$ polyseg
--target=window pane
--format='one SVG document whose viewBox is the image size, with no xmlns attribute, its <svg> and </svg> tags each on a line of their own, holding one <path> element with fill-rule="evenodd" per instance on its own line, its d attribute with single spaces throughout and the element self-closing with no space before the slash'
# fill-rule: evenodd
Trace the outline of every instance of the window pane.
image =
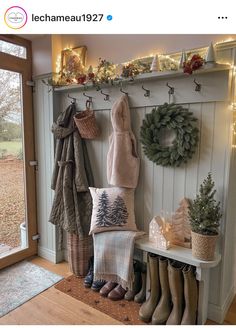
<svg viewBox="0 0 236 328">
<path fill-rule="evenodd" d="M 11 254 L 28 247 L 27 234 L 27 220 L 26 213 L 25 190 L 24 159 L 23 132 L 22 125 L 22 87 L 21 83 L 22 77 L 19 73 L 11 71 L 0 69 L 0 259 Z"/>
<path fill-rule="evenodd" d="M 25 47 L 15 44 L 7 42 L 6 41 L 0 40 L 0 52 L 6 53 L 11 55 L 25 59 L 27 58 L 27 52 Z"/>
</svg>

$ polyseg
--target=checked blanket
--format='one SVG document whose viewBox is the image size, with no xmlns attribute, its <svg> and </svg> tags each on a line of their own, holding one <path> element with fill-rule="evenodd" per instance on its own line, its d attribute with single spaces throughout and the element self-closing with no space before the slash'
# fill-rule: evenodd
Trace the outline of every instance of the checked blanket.
<svg viewBox="0 0 236 328">
<path fill-rule="evenodd" d="M 144 235 L 144 232 L 124 231 L 109 231 L 105 232 L 99 233 L 93 235 L 94 241 L 94 280 L 102 279 L 107 281 L 111 281 L 115 282 L 119 284 L 125 289 L 132 289 L 132 283 L 134 278 L 133 263 L 134 244 L 136 239 Z"/>
</svg>

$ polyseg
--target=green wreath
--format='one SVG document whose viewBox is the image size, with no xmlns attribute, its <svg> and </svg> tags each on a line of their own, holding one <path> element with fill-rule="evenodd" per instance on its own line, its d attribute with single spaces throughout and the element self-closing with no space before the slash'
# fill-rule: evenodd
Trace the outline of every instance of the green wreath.
<svg viewBox="0 0 236 328">
<path fill-rule="evenodd" d="M 188 109 L 174 103 L 170 104 L 165 103 L 165 104 L 153 109 L 151 113 L 146 114 L 141 127 L 140 137 L 144 152 L 147 157 L 157 165 L 179 167 L 182 163 L 186 163 L 188 159 L 192 158 L 193 154 L 195 153 L 199 137 L 198 138 L 199 131 L 196 125 L 197 120 Z M 161 141 L 161 130 L 165 129 L 175 132 L 175 137 L 170 146 L 166 146 L 160 143 Z"/>
</svg>

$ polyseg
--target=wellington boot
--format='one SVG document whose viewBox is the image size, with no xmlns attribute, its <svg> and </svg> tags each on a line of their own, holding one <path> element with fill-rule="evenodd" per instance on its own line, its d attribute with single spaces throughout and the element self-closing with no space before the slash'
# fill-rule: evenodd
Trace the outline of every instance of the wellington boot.
<svg viewBox="0 0 236 328">
<path fill-rule="evenodd" d="M 135 276 L 133 284 L 132 289 L 128 290 L 126 294 L 125 295 L 124 299 L 128 301 L 130 301 L 134 300 L 135 295 L 140 291 L 141 287 L 141 273 L 140 271 L 138 272 L 134 272 Z"/>
<path fill-rule="evenodd" d="M 193 268 L 192 266 L 185 266 L 182 272 L 183 272 L 184 282 L 184 292 L 185 304 L 185 308 L 183 316 L 181 323 L 181 325 L 195 325 L 196 323 L 197 312 L 198 294 L 198 290 L 197 283 Z"/>
<path fill-rule="evenodd" d="M 181 324 L 182 316 L 183 316 L 184 300 L 184 295 L 183 278 L 182 274 L 183 264 L 179 262 L 175 261 L 169 261 L 168 270 L 169 284 L 171 295 L 173 306 L 171 313 L 166 323 L 168 325 L 177 325 Z"/>
<path fill-rule="evenodd" d="M 146 297 L 146 272 L 141 272 L 141 275 L 142 285 L 141 289 L 138 294 L 135 295 L 134 300 L 135 302 L 139 303 L 143 303 L 145 301 Z"/>
<path fill-rule="evenodd" d="M 154 311 L 158 303 L 160 296 L 160 287 L 158 263 L 158 256 L 157 256 L 153 254 L 149 254 L 148 257 L 148 262 L 150 278 L 150 294 L 147 300 L 143 303 L 141 307 L 140 306 L 139 315 L 140 319 L 148 323 L 151 319 Z"/>
<path fill-rule="evenodd" d="M 135 261 L 134 268 L 134 280 L 132 285 L 132 289 L 129 289 L 125 295 L 124 298 L 125 300 L 130 301 L 134 300 L 135 295 L 139 292 L 142 286 L 141 275 L 141 264 L 139 261 Z"/>
<path fill-rule="evenodd" d="M 84 279 L 84 285 L 86 288 L 90 288 L 92 285 L 93 281 L 94 261 L 94 257 L 92 257 L 94 256 L 90 257 L 89 262 L 88 264 L 89 268 L 88 272 L 85 278 Z"/>
<path fill-rule="evenodd" d="M 161 289 L 161 297 L 159 302 L 153 314 L 152 319 L 152 324 L 156 325 L 160 325 L 165 324 L 170 315 L 172 307 L 171 301 L 171 297 L 169 285 L 168 274 L 168 259 L 164 258 L 159 258 L 159 273 Z"/>
</svg>

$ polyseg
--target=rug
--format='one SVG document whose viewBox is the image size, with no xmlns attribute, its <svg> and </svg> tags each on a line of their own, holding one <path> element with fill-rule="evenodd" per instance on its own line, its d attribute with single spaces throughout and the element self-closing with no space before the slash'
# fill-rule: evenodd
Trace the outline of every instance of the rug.
<svg viewBox="0 0 236 328">
<path fill-rule="evenodd" d="M 5 269 L 0 270 L 0 317 L 4 316 L 4 315 L 13 310 L 24 303 L 50 287 L 62 279 L 63 277 L 48 271 L 28 261 L 24 261 L 13 265 Z"/>
<path fill-rule="evenodd" d="M 92 307 L 127 325 L 144 325 L 145 323 L 139 319 L 139 310 L 141 305 L 133 301 L 129 302 L 124 300 L 118 301 L 113 301 L 105 297 L 100 296 L 100 294 L 91 290 L 90 288 L 85 288 L 83 284 L 83 279 L 72 275 L 55 285 L 55 288 L 64 293 Z"/>
</svg>

